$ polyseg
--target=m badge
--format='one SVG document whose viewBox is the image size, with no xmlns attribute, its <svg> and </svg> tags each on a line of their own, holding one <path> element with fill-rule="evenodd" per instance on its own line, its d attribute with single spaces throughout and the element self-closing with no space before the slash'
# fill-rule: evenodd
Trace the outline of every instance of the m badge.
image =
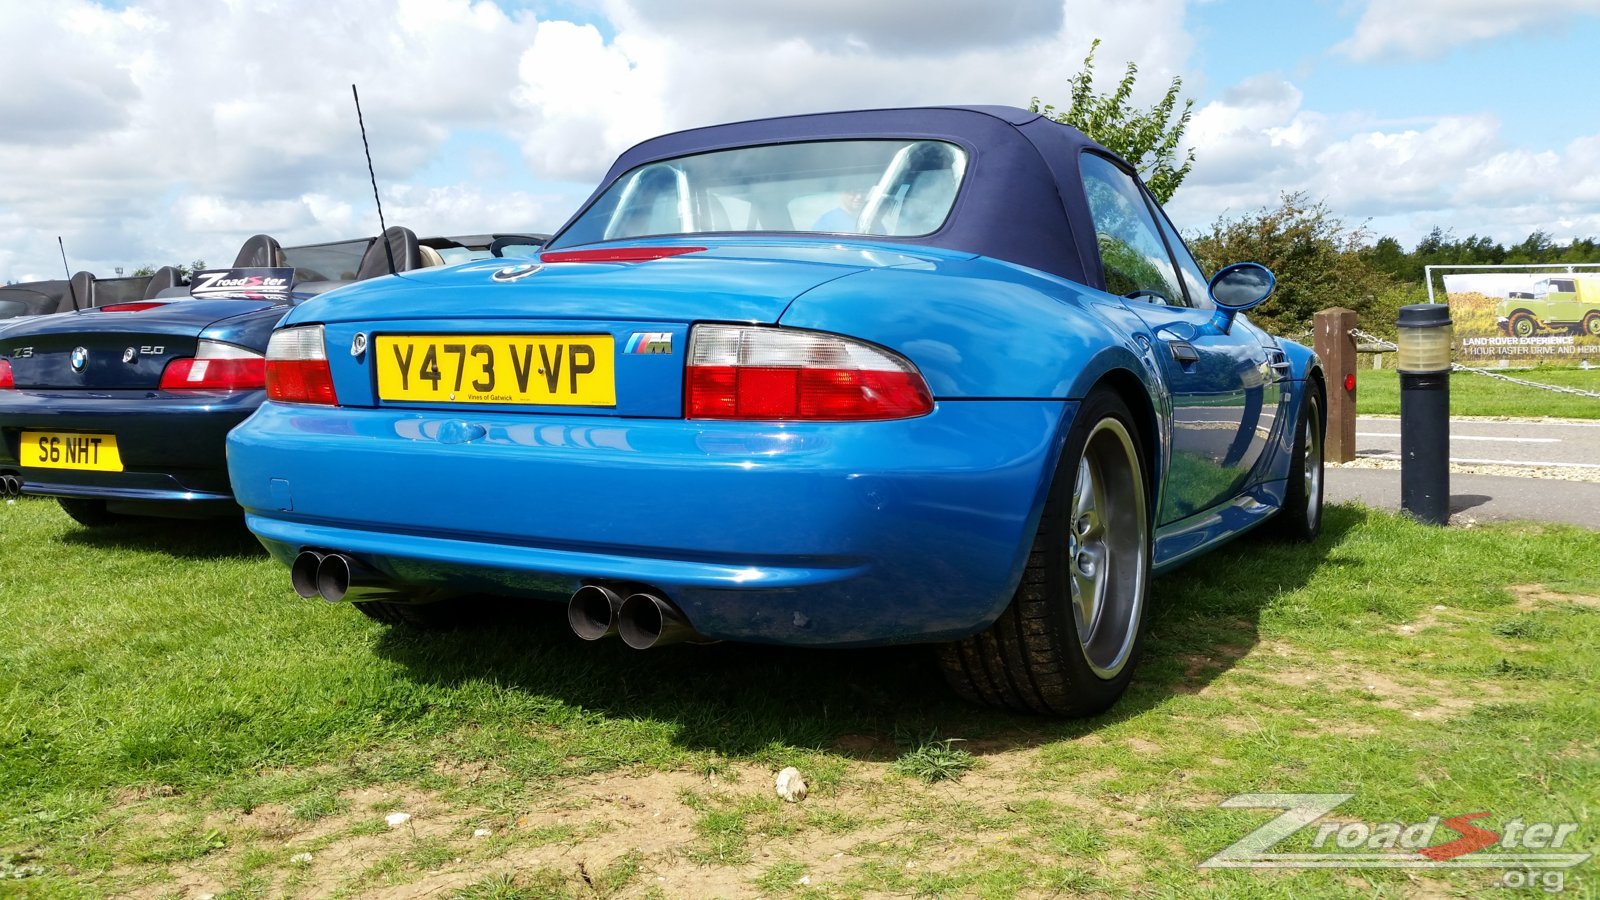
<svg viewBox="0 0 1600 900">
<path fill-rule="evenodd" d="M 625 354 L 673 354 L 673 336 L 671 332 L 635 332 L 630 337 L 625 347 Z"/>
</svg>

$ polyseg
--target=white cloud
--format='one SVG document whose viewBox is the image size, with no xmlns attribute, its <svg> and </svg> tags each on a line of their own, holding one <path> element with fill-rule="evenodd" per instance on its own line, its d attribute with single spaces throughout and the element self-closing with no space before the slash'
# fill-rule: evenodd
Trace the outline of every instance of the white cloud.
<svg viewBox="0 0 1600 900">
<path fill-rule="evenodd" d="M 1582 138 L 1559 150 L 1533 151 L 1509 146 L 1494 115 L 1442 116 L 1412 123 L 1382 123 L 1358 116 L 1331 116 L 1304 109 L 1302 92 L 1279 75 L 1262 75 L 1242 83 L 1197 111 L 1188 134 L 1197 152 L 1197 165 L 1169 206 L 1173 218 L 1185 231 L 1203 227 L 1219 215 L 1236 217 L 1276 203 L 1283 192 L 1304 191 L 1314 200 L 1322 200 L 1351 227 L 1369 222 L 1375 234 L 1393 234 L 1409 244 L 1436 224 L 1464 235 L 1478 233 L 1511 243 L 1540 228 L 1562 236 L 1600 233 L 1600 147 L 1600 136 Z"/>
<path fill-rule="evenodd" d="M 353 236 L 345 227 L 376 232 L 347 208 L 372 209 L 349 85 L 359 83 L 379 181 L 386 188 L 402 186 L 434 158 L 453 129 L 521 131 L 509 122 L 521 115 L 512 99 L 522 52 L 533 43 L 541 23 L 481 0 L 346 0 L 334 5 L 292 0 L 267 13 L 244 4 L 197 6 L 184 0 L 145 0 L 118 11 L 83 0 L 45 4 L 0 3 L 0 32 L 7 35 L 7 53 L 0 60 L 7 88 L 0 98 L 0 197 L 6 198 L 0 240 L 13 257 L 0 260 L 0 279 L 52 271 L 53 235 L 65 235 L 73 266 L 108 274 L 112 267 L 228 257 L 251 232 L 270 231 L 289 243 Z M 550 227 L 563 213 L 548 209 L 544 221 L 479 221 L 472 230 Z M 415 209 L 418 219 L 404 223 L 424 233 L 441 230 L 429 209 Z"/>
<path fill-rule="evenodd" d="M 1458 45 L 1500 37 L 1536 28 L 1561 27 L 1581 16 L 1600 14 L 1600 0 L 1370 0 L 1351 36 L 1334 49 L 1357 61 L 1379 61 L 1396 58 L 1433 58 Z"/>
<path fill-rule="evenodd" d="M 978 47 L 1013 45 L 1060 32 L 1064 17 L 1060 0 L 1016 0 L 998 5 L 990 0 L 945 0 L 937 3 L 915 0 L 768 0 L 756 6 L 745 0 L 628 0 L 637 21 L 660 33 L 718 41 L 759 39 L 764 42 L 797 38 L 812 46 L 834 51 L 871 50 L 897 55 L 936 55 Z"/>
<path fill-rule="evenodd" d="M 195 4 L 189 0 L 134 0 L 115 9 L 87 0 L 0 3 L 0 33 L 7 35 L 7 53 L 0 56 L 0 199 L 0 280 L 55 271 L 53 235 L 64 234 L 75 267 L 108 273 L 112 267 L 230 257 L 243 237 L 264 229 L 290 244 L 376 231 L 349 85 L 359 83 L 379 183 L 389 204 L 388 220 L 427 233 L 559 226 L 621 149 L 652 134 L 722 121 L 830 109 L 950 103 L 1024 104 L 1035 94 L 1060 103 L 1093 37 L 1101 37 L 1100 72 L 1113 83 L 1127 58 L 1141 61 L 1140 92 L 1147 103 L 1187 64 L 1193 44 L 1184 27 L 1185 0 L 1144 0 L 1090 5 L 1042 0 L 1015 3 L 812 0 L 752 4 L 721 0 L 606 0 L 588 5 L 605 14 L 605 29 L 508 10 L 489 0 L 279 0 L 269 12 L 248 3 Z M 487 136 L 489 151 L 473 143 L 460 161 L 443 156 L 459 134 Z M 520 149 L 526 172 L 506 174 L 494 142 Z M 498 180 L 488 185 L 472 181 L 473 172 Z"/>
</svg>

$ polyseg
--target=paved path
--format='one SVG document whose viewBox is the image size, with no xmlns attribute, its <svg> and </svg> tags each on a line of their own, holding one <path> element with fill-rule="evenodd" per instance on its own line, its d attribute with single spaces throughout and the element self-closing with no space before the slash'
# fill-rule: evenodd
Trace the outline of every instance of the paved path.
<svg viewBox="0 0 1600 900">
<path fill-rule="evenodd" d="M 1526 520 L 1565 523 L 1600 529 L 1600 484 L 1539 478 L 1452 474 L 1450 484 L 1452 522 Z M 1398 510 L 1400 505 L 1400 474 L 1398 470 L 1329 467 L 1326 471 L 1325 498 L 1326 502 L 1358 501 L 1377 508 Z"/>
<path fill-rule="evenodd" d="M 1451 419 L 1451 462 L 1478 465 L 1526 465 L 1559 466 L 1600 470 L 1600 421 L 1582 422 L 1497 421 L 1477 419 Z M 1357 420 L 1357 456 L 1400 460 L 1400 430 L 1398 417 L 1360 416 Z"/>
<path fill-rule="evenodd" d="M 1450 461 L 1469 466 L 1493 466 L 1496 471 L 1515 472 L 1518 467 L 1539 467 L 1546 476 L 1564 470 L 1590 479 L 1600 467 L 1600 422 L 1497 421 L 1476 419 L 1451 419 Z M 1524 520 L 1559 522 L 1600 529 L 1600 482 L 1490 474 L 1456 474 L 1450 476 L 1450 506 L 1453 522 Z M 1400 503 L 1400 473 L 1398 468 L 1327 468 L 1326 501 L 1356 500 L 1375 507 L 1398 510 Z M 1357 457 L 1378 460 L 1400 460 L 1399 418 L 1363 416 L 1357 420 Z"/>
</svg>

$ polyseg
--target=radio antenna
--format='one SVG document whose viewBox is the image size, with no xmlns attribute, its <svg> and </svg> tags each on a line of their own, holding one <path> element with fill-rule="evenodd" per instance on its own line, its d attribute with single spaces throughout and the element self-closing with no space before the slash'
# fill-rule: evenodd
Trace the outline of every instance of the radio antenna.
<svg viewBox="0 0 1600 900">
<path fill-rule="evenodd" d="M 72 274 L 70 270 L 64 250 L 64 242 L 58 234 L 58 248 L 60 249 L 64 270 L 66 274 L 70 293 L 73 304 L 74 311 L 80 311 L 81 309 L 77 298 Z"/>
<path fill-rule="evenodd" d="M 384 219 L 367 136 L 359 100 L 359 96 L 356 85 L 352 84 L 352 93 L 358 117 L 359 125 L 374 195 L 375 202 L 380 220 L 381 233 L 379 239 L 383 244 L 389 268 L 390 274 L 396 274 L 397 270 L 394 259 L 392 249 L 387 238 L 387 229 Z"/>
</svg>

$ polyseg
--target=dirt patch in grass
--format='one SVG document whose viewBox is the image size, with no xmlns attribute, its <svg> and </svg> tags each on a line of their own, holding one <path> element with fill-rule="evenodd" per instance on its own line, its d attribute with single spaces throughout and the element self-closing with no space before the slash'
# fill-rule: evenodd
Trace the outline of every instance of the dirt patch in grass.
<svg viewBox="0 0 1600 900">
<path fill-rule="evenodd" d="M 1040 786 L 1038 749 L 985 754 L 981 765 L 957 781 L 928 784 L 896 775 L 889 763 L 851 762 L 836 787 L 818 791 L 797 805 L 777 800 L 769 767 L 730 765 L 714 780 L 689 771 L 618 773 L 553 782 L 532 802 L 511 814 L 491 814 L 453 806 L 436 794 L 400 786 L 342 792 L 341 811 L 308 822 L 287 806 L 273 803 L 206 815 L 203 826 L 226 836 L 226 848 L 163 868 L 113 872 L 124 885 L 136 876 L 147 883 L 129 892 L 138 897 L 221 895 L 237 887 L 246 868 L 256 888 L 273 895 L 311 897 L 345 893 L 391 897 L 446 896 L 501 873 L 508 879 L 535 873 L 597 896 L 636 896 L 656 888 L 668 896 L 737 896 L 814 888 L 929 883 L 984 866 L 995 853 L 1055 865 L 1066 851 L 1104 880 L 1117 880 L 1117 866 L 1104 849 L 1133 840 L 1149 825 L 1134 807 Z M 166 827 L 172 814 L 162 798 L 130 800 L 123 808 L 131 834 Z M 1096 836 L 1087 849 L 1062 850 L 1063 833 L 1079 836 L 1087 820 Z M 395 829 L 385 824 L 386 811 L 409 813 L 410 820 Z M 1159 752 L 1157 745 L 1136 738 L 1129 741 L 1135 752 Z"/>
<path fill-rule="evenodd" d="M 1583 594 L 1554 591 L 1541 584 L 1519 584 L 1509 586 L 1508 589 L 1516 599 L 1516 609 L 1527 611 L 1535 609 L 1542 605 L 1565 605 L 1572 604 L 1593 608 L 1600 608 L 1600 597 Z"/>
</svg>

